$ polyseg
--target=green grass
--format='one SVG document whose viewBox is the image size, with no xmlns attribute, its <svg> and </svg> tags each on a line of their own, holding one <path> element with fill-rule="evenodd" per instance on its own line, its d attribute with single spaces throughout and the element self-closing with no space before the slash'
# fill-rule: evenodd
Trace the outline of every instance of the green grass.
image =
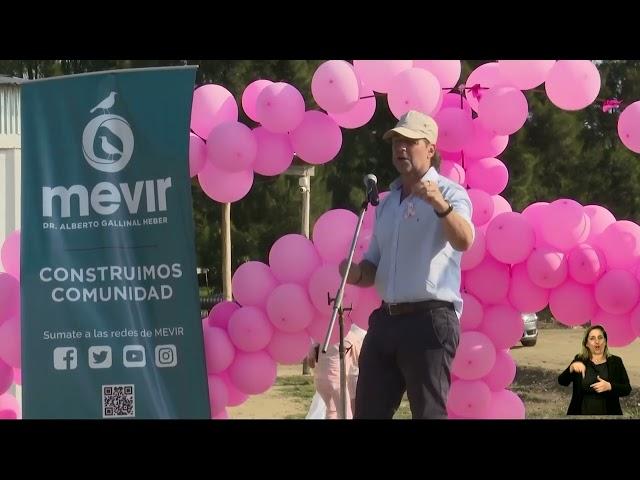
<svg viewBox="0 0 640 480">
<path fill-rule="evenodd" d="M 526 405 L 526 419 L 568 418 L 566 412 L 571 396 L 571 387 L 561 387 L 557 382 L 557 372 L 535 367 L 518 367 L 516 377 L 510 389 L 519 395 Z M 293 419 L 304 419 L 315 392 L 314 380 L 312 375 L 291 375 L 277 378 L 274 387 L 283 396 L 301 403 L 305 408 L 304 413 L 290 415 L 284 418 Z M 640 418 L 640 388 L 634 387 L 630 395 L 621 399 L 621 405 L 624 414 L 622 418 Z M 398 410 L 393 419 L 411 419 L 411 415 L 408 400 L 405 394 Z M 594 418 L 592 417 L 570 417 L 574 418 Z"/>
</svg>

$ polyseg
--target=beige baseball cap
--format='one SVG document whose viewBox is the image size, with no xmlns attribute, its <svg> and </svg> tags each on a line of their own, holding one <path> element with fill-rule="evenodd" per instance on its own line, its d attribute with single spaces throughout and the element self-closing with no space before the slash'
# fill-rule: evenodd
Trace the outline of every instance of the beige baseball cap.
<svg viewBox="0 0 640 480">
<path fill-rule="evenodd" d="M 416 139 L 426 138 L 432 144 L 436 144 L 438 135 L 438 126 L 433 118 L 418 111 L 411 110 L 401 116 L 396 125 L 396 127 L 389 130 L 383 135 L 383 139 L 387 140 L 395 133 L 407 138 Z"/>
</svg>

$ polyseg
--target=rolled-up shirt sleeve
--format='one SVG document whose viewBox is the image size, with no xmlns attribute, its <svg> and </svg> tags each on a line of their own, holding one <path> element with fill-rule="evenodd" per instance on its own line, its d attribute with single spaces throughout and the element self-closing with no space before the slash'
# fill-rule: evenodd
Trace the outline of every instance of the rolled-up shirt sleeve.
<svg viewBox="0 0 640 480">
<path fill-rule="evenodd" d="M 475 239 L 475 229 L 472 220 L 473 207 L 470 199 L 466 191 L 462 187 L 459 189 L 452 189 L 446 197 L 449 202 L 452 206 L 454 211 L 467 220 L 471 228 L 473 237 Z"/>
</svg>

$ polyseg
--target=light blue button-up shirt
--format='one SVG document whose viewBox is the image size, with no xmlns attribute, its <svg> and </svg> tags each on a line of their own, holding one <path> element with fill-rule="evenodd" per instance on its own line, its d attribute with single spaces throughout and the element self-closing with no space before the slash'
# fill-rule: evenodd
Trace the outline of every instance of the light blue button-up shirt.
<svg viewBox="0 0 640 480">
<path fill-rule="evenodd" d="M 364 258 L 377 266 L 375 285 L 380 297 L 386 302 L 392 303 L 405 302 L 416 302 L 428 300 L 439 300 L 452 302 L 459 319 L 462 312 L 462 298 L 460 293 L 462 252 L 456 251 L 446 239 L 442 219 L 437 217 L 432 206 L 420 198 L 410 194 L 401 201 L 402 182 L 398 179 L 391 184 L 389 194 L 381 201 L 376 210 L 376 224 L 369 248 Z M 471 201 L 465 189 L 458 184 L 440 175 L 432 166 L 421 179 L 436 181 L 444 197 L 452 206 L 455 211 L 469 222 L 473 231 Z"/>
</svg>

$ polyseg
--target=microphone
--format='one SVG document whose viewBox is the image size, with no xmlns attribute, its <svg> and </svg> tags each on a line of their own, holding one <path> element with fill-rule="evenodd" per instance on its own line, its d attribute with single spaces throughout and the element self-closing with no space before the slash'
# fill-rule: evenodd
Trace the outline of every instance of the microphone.
<svg viewBox="0 0 640 480">
<path fill-rule="evenodd" d="M 377 185 L 377 177 L 373 174 L 367 174 L 364 178 L 364 184 L 366 188 L 367 200 L 372 206 L 377 206 L 379 203 L 379 197 Z"/>
</svg>

